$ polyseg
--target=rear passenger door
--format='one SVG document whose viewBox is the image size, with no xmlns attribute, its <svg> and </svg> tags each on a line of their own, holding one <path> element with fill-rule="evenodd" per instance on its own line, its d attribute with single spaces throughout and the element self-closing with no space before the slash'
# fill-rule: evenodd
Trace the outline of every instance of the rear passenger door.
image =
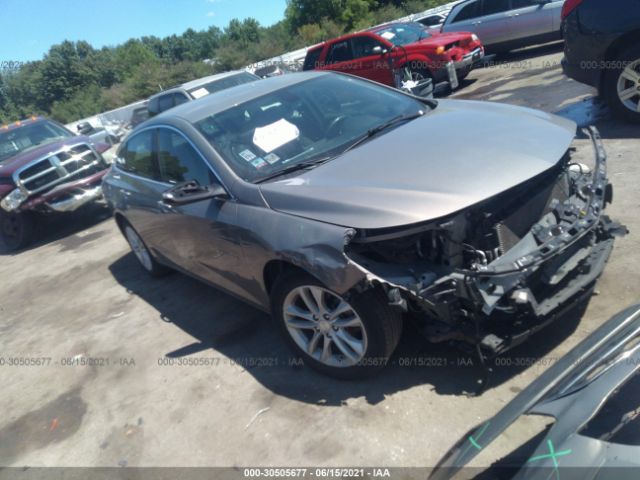
<svg viewBox="0 0 640 480">
<path fill-rule="evenodd" d="M 557 8 L 560 2 L 549 2 L 545 4 L 536 3 L 534 0 L 511 0 L 512 4 L 512 8 L 509 12 L 509 27 L 511 31 L 511 36 L 517 40 L 549 34 L 553 32 L 554 28 L 554 11 L 560 19 L 560 10 Z"/>
<path fill-rule="evenodd" d="M 241 261 L 241 252 L 235 225 L 237 208 L 236 203 L 229 194 L 224 197 L 206 199 L 183 205 L 169 204 L 161 200 L 161 211 L 163 229 L 169 232 L 171 237 L 170 248 L 176 263 L 189 272 L 209 282 L 232 292 L 241 294 L 243 291 L 238 285 L 237 279 L 232 272 L 236 271 Z M 189 140 L 181 133 L 174 129 L 161 127 L 158 131 L 157 142 L 157 158 L 161 181 L 166 184 L 167 190 L 181 183 L 195 180 L 202 186 L 223 185 L 209 164 Z"/>
<path fill-rule="evenodd" d="M 115 168 L 112 176 L 118 201 L 116 208 L 124 212 L 127 219 L 142 238 L 148 248 L 158 255 L 165 257 L 171 256 L 171 233 L 162 227 L 159 217 L 162 206 L 158 203 L 168 186 L 160 181 L 160 176 L 155 156 L 156 129 L 147 129 L 134 134 L 121 146 L 116 157 Z"/>
<path fill-rule="evenodd" d="M 467 31 L 476 33 L 485 46 L 498 44 L 509 40 L 509 30 L 507 13 L 510 7 L 509 0 L 474 0 L 455 7 L 452 11 L 443 27 L 443 32 L 458 31 Z"/>
</svg>

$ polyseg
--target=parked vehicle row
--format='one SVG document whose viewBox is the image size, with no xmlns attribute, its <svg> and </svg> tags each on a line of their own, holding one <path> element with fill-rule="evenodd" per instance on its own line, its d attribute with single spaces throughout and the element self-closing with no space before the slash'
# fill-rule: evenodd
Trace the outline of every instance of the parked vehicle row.
<svg viewBox="0 0 640 480">
<path fill-rule="evenodd" d="M 147 102 L 148 117 L 152 117 L 171 108 L 182 104 L 234 86 L 258 80 L 260 77 L 246 71 L 234 71 L 210 76 L 195 80 L 163 91 L 151 97 Z"/>
<path fill-rule="evenodd" d="M 421 99 L 371 81 L 332 72 L 304 72 L 242 85 L 169 110 L 142 125 L 121 145 L 115 165 L 104 181 L 104 195 L 114 211 L 117 223 L 143 268 L 154 277 L 174 268 L 209 283 L 271 313 L 290 345 L 309 365 L 333 376 L 353 378 L 381 369 L 397 345 L 405 314 L 416 320 L 431 341 L 458 340 L 490 356 L 503 353 L 561 316 L 567 307 L 589 295 L 612 250 L 615 236 L 627 231 L 602 213 L 613 196 L 606 174 L 606 157 L 596 129 L 584 131 L 593 141 L 594 169 L 575 165 L 570 158 L 577 125 L 568 120 L 524 108 L 488 103 Z M 485 153 L 469 169 L 468 145 Z M 462 143 L 453 125 L 473 125 Z"/>
<path fill-rule="evenodd" d="M 348 73 L 379 82 L 385 85 L 401 88 L 407 81 L 418 82 L 429 78 L 434 84 L 444 81 L 449 82 L 453 88 L 457 88 L 459 79 L 465 79 L 475 64 L 484 57 L 484 49 L 477 36 L 471 33 L 430 34 L 419 23 L 392 23 L 366 31 L 344 36 L 324 43 L 309 50 L 305 60 L 303 70 L 328 70 Z"/>
</svg>

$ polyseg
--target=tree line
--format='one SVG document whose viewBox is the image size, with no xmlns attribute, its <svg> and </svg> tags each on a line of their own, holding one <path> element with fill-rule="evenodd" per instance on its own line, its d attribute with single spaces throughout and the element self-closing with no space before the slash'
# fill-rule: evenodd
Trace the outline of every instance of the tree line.
<svg viewBox="0 0 640 480">
<path fill-rule="evenodd" d="M 235 69 L 331 38 L 443 4 L 450 0 L 288 0 L 284 19 L 271 26 L 262 26 L 256 19 L 233 20 L 223 29 L 214 26 L 200 31 L 189 29 L 182 34 L 160 38 L 152 36 L 131 39 L 121 45 L 97 49 L 85 41 L 65 41 L 51 47 L 41 60 L 6 66 L 0 70 L 0 124 L 36 114 L 48 115 L 64 124 L 143 99 L 161 90 L 183 82 L 211 74 Z"/>
</svg>

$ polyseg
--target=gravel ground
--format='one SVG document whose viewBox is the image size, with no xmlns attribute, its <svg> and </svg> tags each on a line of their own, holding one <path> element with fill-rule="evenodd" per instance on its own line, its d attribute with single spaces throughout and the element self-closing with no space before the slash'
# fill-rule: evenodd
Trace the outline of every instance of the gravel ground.
<svg viewBox="0 0 640 480">
<path fill-rule="evenodd" d="M 615 199 L 608 214 L 626 224 L 633 233 L 618 241 L 595 296 L 574 315 L 555 324 L 504 358 L 483 395 L 474 396 L 481 373 L 470 357 L 441 346 L 427 345 L 408 327 L 391 366 L 375 379 L 350 383 L 334 381 L 293 363 L 266 315 L 178 273 L 156 281 L 145 277 L 107 212 L 98 205 L 76 215 L 52 219 L 35 246 L 18 254 L 1 256 L 0 271 L 0 373 L 0 465 L 9 466 L 372 466 L 432 466 L 463 433 L 501 408 L 550 364 L 620 309 L 640 300 L 640 227 L 638 185 L 640 181 L 640 134 L 637 127 L 617 123 L 593 100 L 594 91 L 563 77 L 559 65 L 561 54 L 559 47 L 541 47 L 498 59 L 498 63 L 474 71 L 453 97 L 505 102 L 560 113 L 584 124 L 595 122 L 601 130 L 610 159 L 610 177 L 615 187 Z M 17 357 L 40 365 L 9 366 Z"/>
</svg>

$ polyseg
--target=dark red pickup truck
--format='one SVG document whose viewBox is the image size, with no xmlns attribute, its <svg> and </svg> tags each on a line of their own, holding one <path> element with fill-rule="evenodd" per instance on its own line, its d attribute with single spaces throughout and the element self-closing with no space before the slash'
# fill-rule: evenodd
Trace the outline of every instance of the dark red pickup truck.
<svg viewBox="0 0 640 480">
<path fill-rule="evenodd" d="M 59 123 L 39 117 L 32 118 L 7 125 L 0 126 L 0 238 L 9 251 L 20 249 L 30 242 L 38 215 L 73 211 L 88 203 L 102 198 L 101 182 L 109 167 L 101 155 L 111 146 L 104 144 L 96 144 L 86 137 L 75 135 Z"/>
</svg>

